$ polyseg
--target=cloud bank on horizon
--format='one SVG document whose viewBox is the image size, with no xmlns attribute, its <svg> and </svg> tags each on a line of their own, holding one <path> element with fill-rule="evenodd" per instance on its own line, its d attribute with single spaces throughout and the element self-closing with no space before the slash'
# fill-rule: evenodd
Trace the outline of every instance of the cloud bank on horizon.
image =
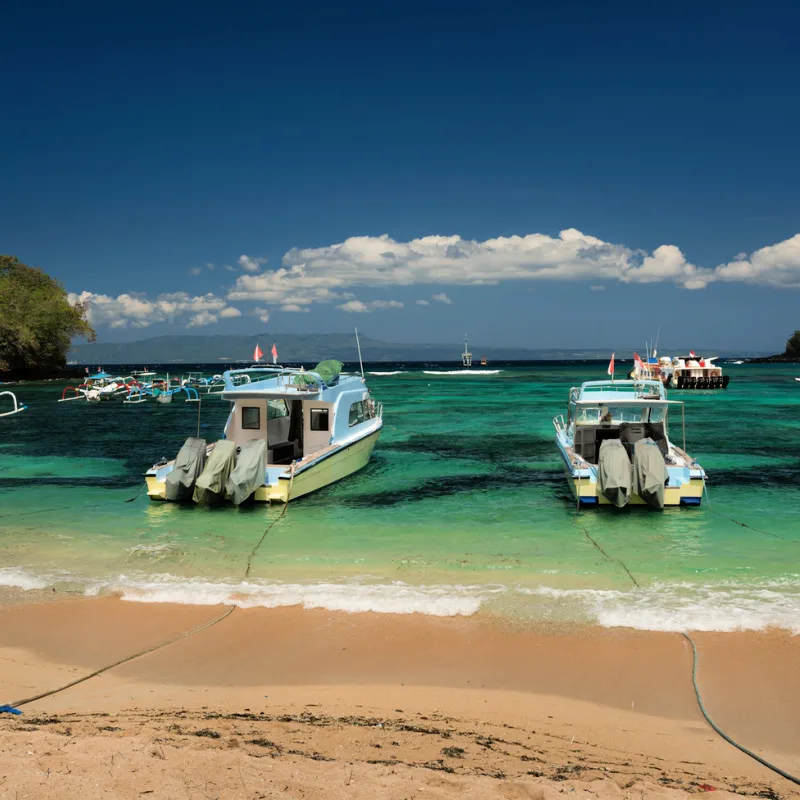
<svg viewBox="0 0 800 800">
<path fill-rule="evenodd" d="M 113 297 L 88 291 L 69 295 L 71 302 L 85 303 L 91 323 L 115 328 L 146 327 L 159 322 L 183 322 L 189 329 L 248 314 L 267 322 L 272 311 L 305 312 L 314 304 L 332 304 L 345 313 L 370 313 L 376 310 L 404 308 L 404 303 L 391 299 L 360 301 L 353 292 L 359 287 L 385 289 L 403 286 L 427 286 L 432 287 L 490 285 L 513 281 L 588 281 L 594 291 L 602 288 L 596 281 L 636 284 L 670 282 L 688 290 L 700 290 L 715 282 L 739 282 L 786 289 L 800 289 L 800 234 L 748 254 L 741 253 L 729 262 L 709 269 L 691 264 L 676 245 L 660 245 L 651 253 L 604 241 L 574 229 L 565 229 L 556 237 L 540 234 L 494 238 L 483 241 L 466 240 L 458 236 L 427 236 L 401 243 L 386 235 L 352 237 L 339 244 L 287 251 L 278 269 L 266 269 L 266 259 L 241 255 L 237 261 L 242 271 L 224 295 L 209 294 L 194 296 L 182 291 L 153 297 L 131 292 Z M 453 303 L 445 292 L 437 291 L 414 304 Z M 260 303 L 243 312 L 239 303 Z"/>
</svg>

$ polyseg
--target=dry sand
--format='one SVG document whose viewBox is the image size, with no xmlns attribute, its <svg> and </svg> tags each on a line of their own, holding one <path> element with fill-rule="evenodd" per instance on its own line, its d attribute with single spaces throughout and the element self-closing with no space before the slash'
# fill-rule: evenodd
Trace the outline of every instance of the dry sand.
<svg viewBox="0 0 800 800">
<path fill-rule="evenodd" d="M 800 796 L 796 787 L 732 748 L 712 732 L 699 714 L 691 687 L 691 654 L 687 642 L 676 634 L 597 629 L 529 631 L 480 617 L 439 619 L 410 615 L 347 614 L 290 608 L 237 610 L 219 624 L 67 690 L 24 706 L 22 717 L 0 716 L 0 798 L 188 797 L 422 798 L 453 797 L 547 798 L 566 793 L 584 796 L 676 796 L 710 787 L 745 794 Z M 138 604 L 109 598 L 6 605 L 0 612 L 0 702 L 15 701 L 65 683 L 220 615 L 224 608 Z M 699 677 L 709 711 L 730 734 L 790 772 L 800 773 L 800 637 L 777 632 L 695 635 L 701 658 Z"/>
</svg>

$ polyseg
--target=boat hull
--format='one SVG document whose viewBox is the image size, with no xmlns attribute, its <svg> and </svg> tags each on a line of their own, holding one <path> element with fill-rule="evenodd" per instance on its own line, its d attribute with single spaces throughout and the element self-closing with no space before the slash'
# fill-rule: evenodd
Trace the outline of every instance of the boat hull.
<svg viewBox="0 0 800 800">
<path fill-rule="evenodd" d="M 298 471 L 293 478 L 289 475 L 281 475 L 276 484 L 264 485 L 256 489 L 253 498 L 256 502 L 270 502 L 287 503 L 340 480 L 360 470 L 368 463 L 382 428 L 380 428 L 350 444 L 345 445 L 327 454 Z M 166 484 L 154 475 L 146 475 L 148 497 L 154 500 L 166 500 Z"/>
<path fill-rule="evenodd" d="M 697 506 L 701 504 L 704 488 L 704 478 L 692 478 L 678 486 L 667 486 L 664 491 L 664 506 Z M 613 505 L 599 490 L 598 484 L 589 478 L 574 476 L 569 468 L 564 463 L 564 471 L 574 498 L 579 501 L 581 506 Z M 635 493 L 631 494 L 627 505 L 649 505 L 645 500 Z"/>
</svg>

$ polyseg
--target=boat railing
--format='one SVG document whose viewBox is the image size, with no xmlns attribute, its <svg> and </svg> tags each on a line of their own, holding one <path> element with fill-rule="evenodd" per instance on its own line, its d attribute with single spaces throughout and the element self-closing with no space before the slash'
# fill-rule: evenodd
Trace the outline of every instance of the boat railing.
<svg viewBox="0 0 800 800">
<path fill-rule="evenodd" d="M 555 429 L 558 434 L 563 434 L 566 429 L 566 424 L 562 413 L 553 418 L 552 423 Z"/>
<path fill-rule="evenodd" d="M 0 391 L 0 397 L 9 396 L 12 398 L 13 405 L 13 409 L 4 413 L 0 413 L 0 417 L 6 417 L 20 412 L 28 408 L 23 404 L 19 403 L 15 394 L 10 391 Z"/>
</svg>

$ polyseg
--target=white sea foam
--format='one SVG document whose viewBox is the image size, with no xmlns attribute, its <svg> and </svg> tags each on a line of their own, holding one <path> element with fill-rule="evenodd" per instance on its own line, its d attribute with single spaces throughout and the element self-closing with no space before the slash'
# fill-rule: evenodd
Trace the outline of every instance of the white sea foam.
<svg viewBox="0 0 800 800">
<path fill-rule="evenodd" d="M 308 584 L 247 581 L 232 583 L 180 578 L 168 574 L 144 578 L 121 576 L 113 580 L 94 583 L 86 589 L 86 594 L 95 595 L 109 591 L 119 593 L 124 600 L 155 603 L 159 602 L 198 605 L 236 605 L 244 608 L 300 606 L 307 609 L 319 608 L 354 613 L 371 611 L 380 613 L 403 614 L 419 613 L 432 616 L 468 616 L 477 612 L 483 602 L 494 593 L 505 591 L 502 587 L 444 585 L 434 586 L 414 586 L 401 582 L 382 584 L 361 582 Z"/>
<path fill-rule="evenodd" d="M 403 374 L 403 371 L 368 371 L 367 374 L 377 376 L 391 376 L 401 374 Z"/>
<path fill-rule="evenodd" d="M 12 567 L 0 568 L 0 586 L 20 588 L 26 590 L 42 589 L 51 585 L 53 581 L 50 576 L 37 575 L 24 568 Z"/>
<path fill-rule="evenodd" d="M 482 369 L 478 370 L 468 369 L 455 369 L 453 370 L 441 371 L 423 370 L 423 374 L 432 375 L 460 376 L 469 375 L 498 375 L 502 370 L 488 370 Z"/>
<path fill-rule="evenodd" d="M 605 627 L 628 627 L 637 629 L 679 632 L 686 630 L 711 631 L 760 630 L 774 625 L 800 635 L 800 583 L 791 577 L 744 587 L 729 584 L 699 585 L 685 583 L 669 584 L 655 584 L 649 587 L 627 591 L 587 589 L 523 588 L 518 591 L 536 599 L 536 604 L 557 604 L 573 618 L 583 615 L 589 621 Z"/>
<path fill-rule="evenodd" d="M 440 617 L 473 615 L 481 609 L 535 622 L 579 622 L 604 626 L 676 632 L 686 630 L 713 631 L 759 630 L 774 626 L 800 634 L 800 575 L 789 575 L 744 586 L 731 582 L 714 584 L 666 583 L 624 591 L 612 589 L 567 589 L 548 586 L 462 585 L 414 585 L 399 581 L 383 583 L 363 579 L 337 583 L 285 583 L 265 580 L 231 581 L 181 577 L 170 574 L 146 575 L 138 571 L 105 579 L 83 579 L 67 573 L 55 572 L 38 574 L 25 567 L 0 568 L 0 585 L 31 590 L 68 584 L 90 596 L 116 592 L 126 601 L 196 605 L 232 604 L 245 608 L 259 607 L 272 608 L 294 606 L 352 613 L 420 614 Z"/>
</svg>

